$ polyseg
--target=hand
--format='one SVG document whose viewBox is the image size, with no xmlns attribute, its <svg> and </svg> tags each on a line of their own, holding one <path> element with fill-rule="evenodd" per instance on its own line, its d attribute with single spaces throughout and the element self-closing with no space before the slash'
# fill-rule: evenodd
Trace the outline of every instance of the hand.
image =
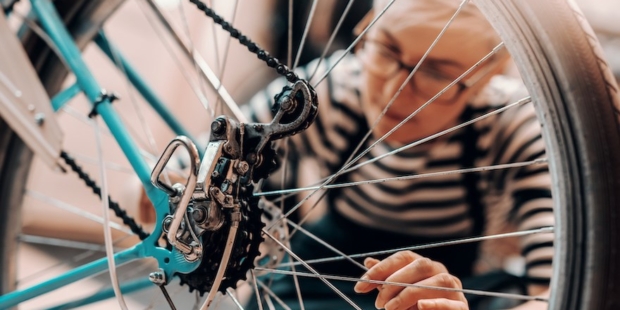
<svg viewBox="0 0 620 310">
<path fill-rule="evenodd" d="M 394 282 L 455 289 L 462 289 L 461 281 L 456 277 L 449 274 L 445 266 L 438 262 L 433 261 L 410 251 L 401 251 L 381 261 L 373 258 L 367 258 L 364 263 L 368 270 L 361 279 Z M 388 310 L 406 309 L 419 310 L 465 310 L 469 309 L 463 293 L 458 291 L 440 290 L 408 286 L 384 285 L 362 282 L 357 282 L 354 289 L 359 293 L 366 293 L 376 288 L 380 290 L 375 303 L 377 309 L 384 308 Z"/>
</svg>

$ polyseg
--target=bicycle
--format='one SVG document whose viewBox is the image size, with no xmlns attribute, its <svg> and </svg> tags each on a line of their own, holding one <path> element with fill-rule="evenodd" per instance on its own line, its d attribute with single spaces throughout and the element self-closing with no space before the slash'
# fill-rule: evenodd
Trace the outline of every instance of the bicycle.
<svg viewBox="0 0 620 310">
<path fill-rule="evenodd" d="M 620 147 L 617 137 L 620 105 L 617 95 L 617 87 L 602 57 L 594 36 L 575 6 L 562 1 L 541 2 L 507 1 L 479 1 L 478 6 L 498 30 L 519 68 L 533 101 L 537 104 L 546 138 L 550 169 L 554 178 L 554 198 L 556 202 L 555 255 L 552 295 L 548 302 L 551 309 L 616 309 L 620 303 L 618 291 L 618 233 L 614 228 L 618 203 L 616 191 L 620 182 L 620 167 L 607 166 L 619 157 Z M 175 240 L 175 230 L 180 229 L 185 209 L 170 218 L 172 229 L 166 227 L 169 245 L 158 245 L 157 241 L 165 227 L 165 215 L 169 213 L 169 196 L 175 196 L 180 190 L 158 182 L 166 161 L 157 167 L 154 179 L 151 170 L 110 106 L 114 96 L 103 91 L 81 60 L 80 46 L 92 40 L 108 53 L 114 63 L 122 63 L 127 76 L 166 120 L 177 134 L 190 136 L 146 87 L 142 86 L 139 78 L 118 52 L 98 29 L 121 2 L 117 1 L 56 2 L 55 6 L 45 0 L 32 0 L 33 13 L 41 23 L 49 44 L 58 49 L 78 82 L 62 89 L 63 76 L 67 74 L 61 61 L 49 56 L 49 50 L 42 51 L 39 39 L 31 33 L 23 38 L 26 48 L 41 58 L 35 58 L 40 77 L 51 99 L 51 105 L 56 111 L 77 94 L 83 92 L 94 106 L 91 113 L 104 119 L 138 175 L 157 211 L 157 223 L 150 236 L 142 235 L 147 241 L 114 255 L 118 264 L 146 256 L 154 257 L 163 271 L 153 274 L 152 281 L 140 282 L 138 286 L 167 283 L 174 273 L 191 274 L 201 261 L 193 256 L 199 251 Z M 0 137 L 4 147 L 2 163 L 0 198 L 3 206 L 10 206 L 1 209 L 2 270 L 14 271 L 16 241 L 20 229 L 19 214 L 30 162 L 34 153 L 55 165 L 61 153 L 58 144 L 49 152 L 52 139 L 29 140 L 16 125 L 7 126 L 11 119 L 5 119 Z M 0 296 L 0 308 L 8 308 L 82 277 L 105 270 L 109 260 L 102 259 L 30 289 L 15 291 Z M 2 80 L 1 94 L 7 99 L 18 100 L 24 92 L 10 85 L 16 81 Z M 202 155 L 191 147 L 190 139 L 174 140 L 168 154 L 182 144 L 188 149 L 194 160 Z M 44 119 L 38 113 L 29 127 L 53 124 L 48 116 L 52 111 L 48 108 Z M 11 272 L 3 280 L 0 292 L 11 291 Z M 212 80 L 223 101 L 228 101 L 217 80 Z M 72 40 L 68 31 L 77 29 L 79 37 Z M 306 99 L 312 96 L 300 86 L 294 90 L 303 92 Z M 196 239 L 189 230 L 184 238 Z M 181 46 L 192 57 L 191 47 Z M 67 168 L 72 160 L 63 155 Z M 100 196 L 108 197 L 104 186 Z M 3 41 L 10 39 L 5 30 Z M 30 25 L 31 31 L 37 31 L 36 25 Z M 6 8 L 14 1 L 4 1 Z M 236 126 L 227 119 L 226 126 Z M 135 224 L 131 224 L 136 232 L 140 233 Z M 23 140 L 35 151 L 29 150 Z"/>
</svg>

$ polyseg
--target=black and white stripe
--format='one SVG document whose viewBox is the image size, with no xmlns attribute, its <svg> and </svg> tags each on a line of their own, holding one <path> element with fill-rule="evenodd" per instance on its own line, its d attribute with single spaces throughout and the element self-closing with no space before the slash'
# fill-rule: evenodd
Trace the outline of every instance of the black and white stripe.
<svg viewBox="0 0 620 310">
<path fill-rule="evenodd" d="M 371 228 L 422 237 L 451 239 L 469 236 L 475 233 L 470 192 L 472 187 L 480 192 L 484 212 L 498 212 L 506 215 L 503 220 L 514 223 L 521 230 L 553 225 L 552 203 L 550 191 L 550 178 L 546 167 L 528 166 L 522 168 L 501 170 L 481 173 L 474 180 L 479 184 L 465 184 L 471 181 L 462 174 L 450 174 L 433 177 L 362 185 L 341 189 L 328 200 L 330 207 L 351 220 Z M 412 149 L 387 157 L 343 175 L 338 179 L 339 183 L 379 179 L 468 168 L 464 163 L 470 162 L 477 167 L 527 161 L 544 157 L 545 153 L 539 125 L 532 104 L 524 104 L 451 133 L 434 143 L 432 148 L 421 151 Z M 318 86 L 319 112 L 315 124 L 303 133 L 292 138 L 298 156 L 311 157 L 330 174 L 335 173 L 344 163 L 368 129 L 361 107 L 358 86 L 360 67 L 354 56 L 346 56 L 324 82 Z M 464 113 L 462 121 L 468 121 L 526 96 L 519 81 L 502 76 L 493 78 L 488 87 L 472 100 Z M 551 274 L 550 264 L 553 252 L 553 235 L 525 236 L 522 241 L 522 252 L 526 261 L 528 278 L 547 281 Z M 271 117 L 270 107 L 273 95 L 279 92 L 286 82 L 283 78 L 271 84 L 264 93 L 256 95 L 245 108 L 254 121 L 268 122 Z M 363 157 L 360 162 L 370 160 L 393 150 L 388 144 L 380 143 Z M 316 62 L 297 70 L 301 78 L 313 71 Z M 319 69 L 318 76 L 332 65 L 328 58 Z M 295 186 L 296 172 L 292 170 L 288 186 Z M 365 143 L 366 147 L 377 140 L 371 139 Z M 330 59 L 337 59 L 340 54 L 336 54 Z M 491 204 L 498 201 L 506 203 Z M 279 187 L 279 181 L 273 187 Z"/>
</svg>

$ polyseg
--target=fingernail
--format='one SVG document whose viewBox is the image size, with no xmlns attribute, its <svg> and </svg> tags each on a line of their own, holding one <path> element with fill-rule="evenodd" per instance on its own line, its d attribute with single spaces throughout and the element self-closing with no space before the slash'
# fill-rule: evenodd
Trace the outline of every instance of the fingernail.
<svg viewBox="0 0 620 310">
<path fill-rule="evenodd" d="M 393 299 L 384 305 L 385 309 L 386 310 L 398 309 L 398 308 L 400 305 L 400 299 Z M 378 307 L 377 309 L 379 309 Z"/>
<path fill-rule="evenodd" d="M 357 282 L 354 288 L 354 291 L 358 293 L 364 292 L 368 287 L 371 284 L 367 282 Z M 366 275 L 364 275 L 359 279 L 364 281 L 369 280 L 369 277 Z"/>
<path fill-rule="evenodd" d="M 376 264 L 377 260 L 373 258 L 369 257 L 367 257 L 364 261 L 364 266 L 368 268 L 370 268 Z"/>
</svg>

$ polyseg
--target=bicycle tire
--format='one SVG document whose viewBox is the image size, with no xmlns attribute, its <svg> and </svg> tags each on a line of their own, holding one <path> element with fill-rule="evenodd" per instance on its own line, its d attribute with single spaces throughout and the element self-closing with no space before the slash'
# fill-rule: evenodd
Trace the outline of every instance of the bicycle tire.
<svg viewBox="0 0 620 310">
<path fill-rule="evenodd" d="M 620 166 L 611 165 L 620 157 L 620 107 L 615 80 L 603 58 L 595 36 L 574 4 L 561 0 L 536 1 L 532 0 L 478 0 L 477 4 L 499 33 L 516 62 L 530 93 L 537 105 L 550 158 L 550 169 L 554 177 L 554 197 L 557 202 L 554 268 L 550 309 L 620 309 L 620 231 L 615 229 L 620 203 Z M 25 180 L 32 154 L 10 130 L 0 130 L 0 146 L 4 150 L 0 157 L 0 205 L 10 207 L 0 209 L 0 268 L 12 271 L 15 243 L 19 228 L 12 224 L 19 223 L 20 203 L 24 185 L 13 180 Z M 50 93 L 59 88 L 57 76 L 62 76 L 63 66 L 53 57 L 49 57 L 37 66 L 54 69 L 40 76 Z M 60 12 L 88 13 L 93 11 L 76 9 L 71 2 L 60 2 L 67 4 L 66 8 L 59 7 Z M 10 273 L 3 273 L 0 292 L 6 292 L 11 286 Z M 88 21 L 88 16 L 76 14 L 79 18 L 68 19 Z M 90 38 L 80 38 L 84 43 Z"/>
</svg>

